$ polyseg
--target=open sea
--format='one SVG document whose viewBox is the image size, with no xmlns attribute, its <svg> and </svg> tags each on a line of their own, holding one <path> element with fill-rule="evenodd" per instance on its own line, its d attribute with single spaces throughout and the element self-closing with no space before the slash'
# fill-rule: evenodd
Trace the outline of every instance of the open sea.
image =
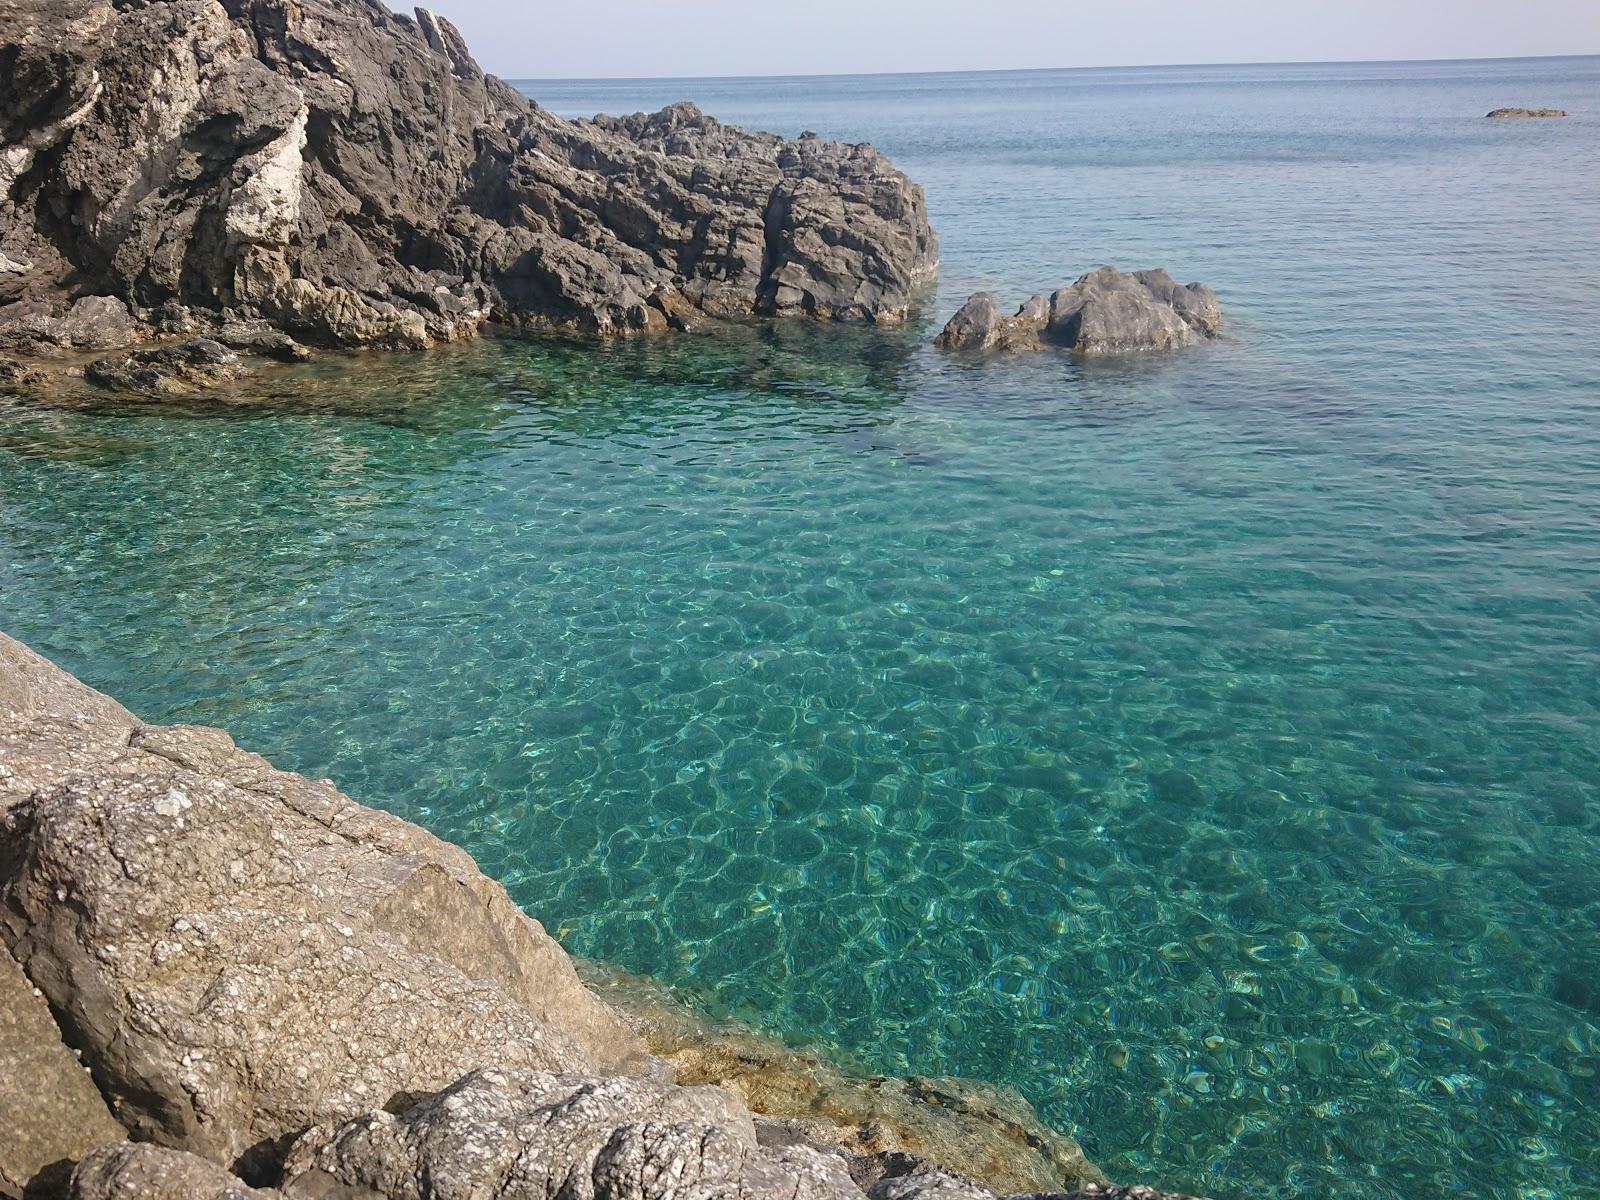
<svg viewBox="0 0 1600 1200">
<path fill-rule="evenodd" d="M 0 625 L 153 720 L 218 724 L 283 766 L 322 776 L 465 845 L 575 952 L 646 973 L 869 1072 L 973 1075 L 1017 1088 L 1116 1177 L 1233 1200 L 1578 1200 L 1600 1196 L 1600 58 L 1453 63 L 1273 66 L 838 78 L 526 83 L 525 90 L 562 114 L 630 111 L 684 98 L 744 125 L 874 141 L 924 185 L 945 252 L 941 284 L 918 324 L 896 331 L 792 325 L 599 346 L 551 336 L 303 368 L 264 403 L 228 412 L 57 413 L 0 405 Z M 1229 315 L 1223 341 L 1172 357 L 1090 365 L 1049 355 L 984 362 L 943 357 L 927 344 L 943 318 L 980 287 L 1014 305 L 1104 262 L 1212 283 Z M 1564 106 L 1566 121 L 1486 122 L 1500 105 Z"/>
</svg>

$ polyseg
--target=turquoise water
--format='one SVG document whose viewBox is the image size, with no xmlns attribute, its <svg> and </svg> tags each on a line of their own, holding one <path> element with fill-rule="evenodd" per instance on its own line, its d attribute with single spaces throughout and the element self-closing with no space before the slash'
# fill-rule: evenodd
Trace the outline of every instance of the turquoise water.
<svg viewBox="0 0 1600 1200">
<path fill-rule="evenodd" d="M 575 951 L 652 973 L 789 1037 L 827 1043 L 865 1070 L 968 1074 L 1015 1085 L 1115 1174 L 1228 1198 L 1558 1198 L 1600 1194 L 1600 59 L 1539 62 L 1052 73 L 838 80 L 537 85 L 561 112 L 631 109 L 688 96 L 736 121 L 876 140 L 925 183 L 946 251 L 941 294 L 918 327 L 896 332 L 789 326 L 626 346 L 500 339 L 420 358 L 366 358 L 356 373 L 304 367 L 223 416 L 0 410 L 0 624 L 154 719 L 219 723 L 284 765 L 322 775 L 466 845 Z M 1105 260 L 1212 282 L 1231 316 L 1225 341 L 1170 359 L 1088 366 L 1053 357 L 971 364 L 926 348 L 936 321 L 978 285 L 1018 300 Z M 1499 104 L 1562 105 L 1568 122 L 1495 124 L 1480 115 Z"/>
</svg>

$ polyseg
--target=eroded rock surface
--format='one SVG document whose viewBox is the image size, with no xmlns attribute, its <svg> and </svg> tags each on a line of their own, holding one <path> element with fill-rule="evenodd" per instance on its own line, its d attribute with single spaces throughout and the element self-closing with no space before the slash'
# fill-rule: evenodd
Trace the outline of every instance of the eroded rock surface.
<svg viewBox="0 0 1600 1200">
<path fill-rule="evenodd" d="M 280 1200 L 281 1192 L 251 1188 L 225 1168 L 192 1154 L 159 1148 L 148 1144 L 127 1144 L 98 1151 L 84 1158 L 73 1171 L 67 1196 L 72 1200 Z"/>
<path fill-rule="evenodd" d="M 1218 336 L 1223 316 L 1214 292 L 1203 284 L 1178 285 L 1165 270 L 1123 273 L 1107 265 L 1085 275 L 1069 287 L 1028 299 L 1012 317 L 1003 317 L 993 293 L 976 293 L 950 320 L 935 342 L 941 348 L 960 351 L 1023 351 L 1055 346 L 1086 356 L 1097 357 L 1169 351 Z"/>
<path fill-rule="evenodd" d="M 268 320 L 302 340 L 341 345 L 423 346 L 471 335 L 485 319 L 611 332 L 689 324 L 695 316 L 796 315 L 878 322 L 898 322 L 937 263 L 921 190 L 870 147 L 743 132 L 680 104 L 657 114 L 576 122 L 554 116 L 479 69 L 452 25 L 424 10 L 402 17 L 377 0 L 0 0 L 0 350 L 122 347 L 156 327 L 152 314 L 176 307 Z"/>
</svg>

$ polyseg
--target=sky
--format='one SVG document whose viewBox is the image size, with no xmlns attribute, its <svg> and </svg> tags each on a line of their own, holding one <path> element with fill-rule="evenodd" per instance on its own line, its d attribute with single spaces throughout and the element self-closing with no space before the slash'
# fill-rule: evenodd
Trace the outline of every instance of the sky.
<svg viewBox="0 0 1600 1200">
<path fill-rule="evenodd" d="M 427 6 L 457 24 L 484 69 L 509 78 L 772 75 L 1174 64 L 1486 57 L 1600 53 L 1600 0 L 988 0 L 588 0 L 428 0 Z"/>
</svg>

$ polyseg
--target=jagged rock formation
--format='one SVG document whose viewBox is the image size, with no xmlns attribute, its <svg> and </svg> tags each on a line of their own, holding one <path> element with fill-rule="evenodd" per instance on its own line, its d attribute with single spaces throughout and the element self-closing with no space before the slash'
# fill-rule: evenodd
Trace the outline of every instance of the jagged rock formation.
<svg viewBox="0 0 1600 1200">
<path fill-rule="evenodd" d="M 994 1165 L 1031 1142 L 1059 1141 L 1030 1159 L 1029 1194 L 1057 1193 L 1101 1178 L 1067 1139 L 1041 1133 L 1021 1102 L 986 1110 L 972 1091 L 928 1089 L 929 1081 L 864 1081 L 879 1106 L 817 1106 L 799 1120 L 754 1117 L 750 1108 L 784 1092 L 782 1060 L 754 1055 L 744 1080 L 725 1041 L 706 1055 L 728 1087 L 690 1086 L 693 1060 L 681 1038 L 668 1061 L 650 1054 L 633 1025 L 582 984 L 565 953 L 461 852 L 402 820 L 359 806 L 324 783 L 278 771 L 216 730 L 152 726 L 0 634 L 0 967 L 19 964 L 27 979 L 0 977 L 0 998 L 15 992 L 28 1047 L 0 1034 L 0 1064 L 43 1064 L 0 1074 L 0 1113 L 40 1113 L 53 1128 L 24 1124 L 0 1141 L 0 1196 L 49 1195 L 79 1155 L 69 1192 L 80 1200 L 480 1198 L 666 1200 L 670 1197 L 848 1200 L 994 1200 L 996 1192 L 970 1178 L 1005 1176 Z M 882 1115 L 912 1135 L 907 1147 L 882 1128 L 869 1137 L 845 1124 Z M 915 1105 L 959 1110 L 916 1119 Z"/>
<path fill-rule="evenodd" d="M 682 104 L 652 115 L 578 123 L 555 117 L 477 67 L 453 26 L 424 10 L 405 18 L 377 0 L 0 0 L 0 350 L 109 349 L 178 326 L 206 335 L 232 317 L 261 318 L 303 340 L 326 344 L 418 347 L 471 335 L 484 320 L 577 327 L 602 333 L 689 325 L 702 316 L 792 315 L 894 323 L 935 268 L 937 251 L 920 190 L 871 147 L 744 133 Z"/>
<path fill-rule="evenodd" d="M 1048 297 L 1035 294 L 1010 318 L 1003 317 L 992 293 L 977 293 L 951 318 L 935 342 L 940 348 L 965 351 L 1034 350 L 1054 345 L 1086 356 L 1108 356 L 1165 351 L 1191 345 L 1219 334 L 1223 314 L 1213 292 L 1203 284 L 1178 285 L 1164 269 L 1126 274 L 1108 266 L 1097 269 Z"/>
<path fill-rule="evenodd" d="M 1531 108 L 1507 107 L 1494 110 L 1486 114 L 1487 119 L 1529 119 L 1566 118 L 1569 114 L 1564 110 L 1552 108 Z"/>
</svg>

